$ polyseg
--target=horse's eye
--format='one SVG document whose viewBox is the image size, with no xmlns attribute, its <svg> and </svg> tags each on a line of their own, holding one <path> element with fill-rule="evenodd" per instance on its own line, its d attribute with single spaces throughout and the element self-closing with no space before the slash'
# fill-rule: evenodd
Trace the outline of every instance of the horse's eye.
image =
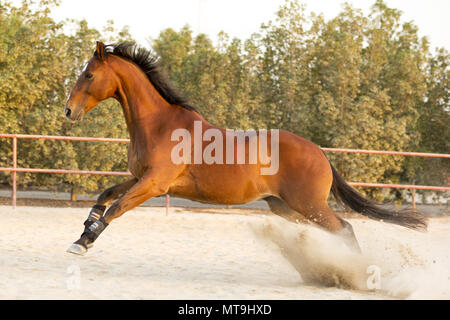
<svg viewBox="0 0 450 320">
<path fill-rule="evenodd" d="M 85 77 L 88 79 L 91 79 L 93 76 L 93 74 L 91 73 L 86 73 Z"/>
</svg>

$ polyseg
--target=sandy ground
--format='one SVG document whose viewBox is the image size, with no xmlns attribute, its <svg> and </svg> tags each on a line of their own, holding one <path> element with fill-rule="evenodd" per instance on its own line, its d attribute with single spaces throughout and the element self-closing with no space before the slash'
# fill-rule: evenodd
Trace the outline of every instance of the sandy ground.
<svg viewBox="0 0 450 320">
<path fill-rule="evenodd" d="M 77 256 L 66 253 L 66 249 L 79 235 L 89 210 L 85 208 L 53 208 L 19 207 L 15 210 L 8 206 L 0 206 L 0 299 L 405 299 L 450 299 L 450 218 L 437 218 L 430 220 L 428 233 L 416 232 L 397 226 L 364 219 L 350 219 L 363 251 L 363 256 L 350 252 L 336 237 L 312 227 L 291 224 L 271 215 L 246 214 L 238 209 L 211 209 L 212 214 L 175 209 L 166 218 L 164 208 L 138 208 L 124 215 L 109 226 L 85 256 Z"/>
</svg>

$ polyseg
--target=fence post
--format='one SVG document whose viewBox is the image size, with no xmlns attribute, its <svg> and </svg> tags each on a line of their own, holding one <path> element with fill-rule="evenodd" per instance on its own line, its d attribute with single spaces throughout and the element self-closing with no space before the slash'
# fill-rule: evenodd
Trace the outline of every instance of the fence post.
<svg viewBox="0 0 450 320">
<path fill-rule="evenodd" d="M 17 167 L 17 138 L 15 135 L 13 138 L 13 163 L 12 180 L 12 205 L 14 210 L 16 208 L 17 190 L 17 181 L 16 183 L 17 177 L 17 173 L 15 170 Z"/>
<path fill-rule="evenodd" d="M 418 211 L 417 210 L 416 207 L 416 203 L 415 199 L 416 191 L 415 189 L 411 189 L 412 203 L 412 207 L 414 212 Z"/>
<path fill-rule="evenodd" d="M 167 193 L 165 196 L 166 202 L 166 216 L 170 215 L 169 214 L 170 201 L 170 197 Z"/>
</svg>

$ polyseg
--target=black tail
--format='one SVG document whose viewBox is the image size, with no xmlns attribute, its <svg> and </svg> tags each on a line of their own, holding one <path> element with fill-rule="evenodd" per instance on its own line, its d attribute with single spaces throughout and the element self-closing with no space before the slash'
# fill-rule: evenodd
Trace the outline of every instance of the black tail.
<svg viewBox="0 0 450 320">
<path fill-rule="evenodd" d="M 398 211 L 390 210 L 382 208 L 377 202 L 365 198 L 349 185 L 346 182 L 339 174 L 335 168 L 330 163 L 333 175 L 333 181 L 331 190 L 337 201 L 341 201 L 345 205 L 355 211 L 373 219 L 396 224 L 413 229 L 417 229 L 426 230 L 427 226 L 426 218 L 421 214 L 409 209 Z"/>
</svg>

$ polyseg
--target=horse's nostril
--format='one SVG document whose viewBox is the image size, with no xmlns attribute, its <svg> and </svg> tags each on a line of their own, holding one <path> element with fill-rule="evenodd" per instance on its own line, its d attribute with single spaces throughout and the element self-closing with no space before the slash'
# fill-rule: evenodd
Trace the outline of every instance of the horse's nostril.
<svg viewBox="0 0 450 320">
<path fill-rule="evenodd" d="M 66 107 L 65 110 L 66 117 L 69 117 L 71 114 L 71 109 Z"/>
</svg>

